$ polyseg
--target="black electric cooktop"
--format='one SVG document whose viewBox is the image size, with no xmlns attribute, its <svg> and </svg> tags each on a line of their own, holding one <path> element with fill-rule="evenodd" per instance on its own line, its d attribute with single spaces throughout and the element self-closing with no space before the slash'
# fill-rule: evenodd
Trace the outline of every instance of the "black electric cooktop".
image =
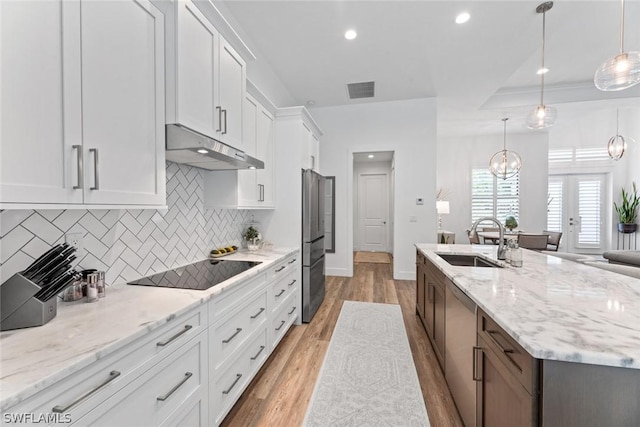
<svg viewBox="0 0 640 427">
<path fill-rule="evenodd" d="M 260 262 L 225 260 L 204 260 L 192 264 L 142 278 L 128 283 L 130 285 L 134 285 L 164 287 L 197 290 L 206 290 L 232 277 L 260 264 Z"/>
</svg>

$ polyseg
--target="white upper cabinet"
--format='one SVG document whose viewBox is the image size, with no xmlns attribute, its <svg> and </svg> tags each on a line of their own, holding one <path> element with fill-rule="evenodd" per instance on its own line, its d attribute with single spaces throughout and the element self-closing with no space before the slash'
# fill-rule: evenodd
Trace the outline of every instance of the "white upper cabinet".
<svg viewBox="0 0 640 427">
<path fill-rule="evenodd" d="M 302 141 L 301 154 L 302 169 L 311 169 L 319 173 L 319 138 L 311 128 L 313 126 L 307 126 L 307 124 L 303 123 L 304 133 L 304 137 Z"/>
<path fill-rule="evenodd" d="M 1 55 L 0 91 L 1 95 L 0 138 L 0 199 L 2 203 L 82 203 L 83 192 L 73 186 L 79 187 L 75 158 L 82 155 L 82 147 L 74 149 L 74 144 L 81 144 L 80 115 L 80 87 L 77 73 L 79 69 L 79 41 L 68 24 L 70 20 L 78 22 L 78 17 L 72 15 L 73 7 L 64 1 L 38 2 L 2 2 L 0 3 Z"/>
<path fill-rule="evenodd" d="M 2 36 L 1 88 L 2 108 L 0 201 L 3 208 L 28 205 L 61 206 L 109 205 L 114 206 L 149 205 L 160 206 L 165 204 L 164 132 L 164 30 L 162 13 L 145 0 L 128 0 L 119 2 L 69 1 L 31 2 L 1 2 Z"/>
<path fill-rule="evenodd" d="M 211 208 L 258 209 L 270 209 L 275 208 L 275 145 L 274 118 L 270 111 L 262 105 L 250 94 L 246 94 L 243 110 L 243 143 L 246 153 L 263 161 L 265 165 L 264 169 L 252 170 L 222 171 L 214 171 L 206 172 L 204 188 L 205 200 L 205 206 Z"/>
<path fill-rule="evenodd" d="M 165 203 L 164 128 L 164 101 L 162 96 L 164 87 L 164 31 L 163 14 L 146 1 L 130 0 L 117 2 L 89 1 L 82 3 L 82 74 L 83 140 L 85 153 L 85 192 L 85 204 L 124 204 L 161 205 Z"/>
<path fill-rule="evenodd" d="M 188 0 L 179 0 L 168 6 L 164 1 L 155 3 L 164 8 L 170 22 L 167 31 L 167 123 L 178 123 L 215 139 L 242 150 L 242 125 L 246 72 L 246 63 L 224 39 L 196 5 Z"/>
</svg>

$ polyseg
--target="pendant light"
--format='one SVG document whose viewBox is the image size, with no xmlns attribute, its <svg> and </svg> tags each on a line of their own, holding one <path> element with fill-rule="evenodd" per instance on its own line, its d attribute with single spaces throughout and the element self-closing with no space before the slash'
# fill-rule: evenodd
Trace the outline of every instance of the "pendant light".
<svg viewBox="0 0 640 427">
<path fill-rule="evenodd" d="M 531 112 L 527 118 L 527 127 L 530 129 L 541 129 L 549 127 L 553 125 L 557 116 L 557 111 L 554 107 L 546 106 L 544 104 L 544 88 L 545 64 L 544 60 L 545 56 L 545 47 L 546 13 L 548 11 L 553 7 L 553 1 L 548 1 L 537 6 L 536 13 L 543 13 L 542 42 L 542 62 L 540 70 L 541 80 L 541 87 L 540 104 Z"/>
<path fill-rule="evenodd" d="M 594 83 L 597 88 L 603 91 L 617 91 L 626 89 L 640 83 L 640 52 L 624 52 L 624 0 L 621 0 L 620 39 L 620 53 L 606 60 L 596 71 L 594 78 Z"/>
<path fill-rule="evenodd" d="M 509 118 L 503 118 L 504 126 L 504 133 L 503 150 L 496 152 L 491 158 L 489 164 L 489 169 L 492 174 L 498 178 L 505 180 L 517 174 L 521 168 L 522 162 L 519 154 L 513 151 L 508 151 L 506 148 L 506 123 Z"/>
<path fill-rule="evenodd" d="M 619 132 L 619 112 L 617 109 L 616 114 L 616 135 L 610 138 L 608 142 L 607 148 L 609 156 L 614 160 L 619 160 L 623 156 L 625 151 L 627 147 L 627 143 L 625 139 Z"/>
</svg>

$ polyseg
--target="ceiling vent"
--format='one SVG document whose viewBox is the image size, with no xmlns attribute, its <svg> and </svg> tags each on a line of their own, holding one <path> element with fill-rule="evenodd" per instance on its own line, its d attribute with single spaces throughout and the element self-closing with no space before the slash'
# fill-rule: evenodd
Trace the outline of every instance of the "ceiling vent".
<svg viewBox="0 0 640 427">
<path fill-rule="evenodd" d="M 349 83 L 347 86 L 349 97 L 349 99 L 372 98 L 374 97 L 375 88 L 375 84 L 374 80 L 369 82 Z"/>
</svg>

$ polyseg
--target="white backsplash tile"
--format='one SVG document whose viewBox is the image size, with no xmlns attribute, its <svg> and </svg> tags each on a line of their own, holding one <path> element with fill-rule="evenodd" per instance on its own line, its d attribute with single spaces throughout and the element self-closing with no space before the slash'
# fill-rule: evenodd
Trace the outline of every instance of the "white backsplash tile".
<svg viewBox="0 0 640 427">
<path fill-rule="evenodd" d="M 210 249 L 221 246 L 234 245 L 241 246 L 241 233 L 251 218 L 251 212 L 244 210 L 209 210 L 203 208 L 203 170 L 167 161 L 167 209 L 105 210 L 8 210 L 0 211 L 0 245 L 2 249 L 0 269 L 0 280 L 4 281 L 16 272 L 25 268 L 38 256 L 53 245 L 64 241 L 64 235 L 70 232 L 83 232 L 84 254 L 77 263 L 78 268 L 96 268 L 106 271 L 106 282 L 111 285 L 118 285 L 157 272 L 204 259 Z"/>
</svg>

